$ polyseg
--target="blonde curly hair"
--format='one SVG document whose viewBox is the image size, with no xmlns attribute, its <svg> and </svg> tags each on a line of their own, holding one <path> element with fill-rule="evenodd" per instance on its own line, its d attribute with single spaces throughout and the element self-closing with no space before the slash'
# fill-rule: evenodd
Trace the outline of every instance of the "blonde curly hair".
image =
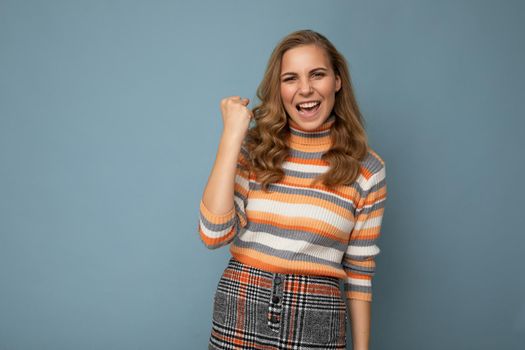
<svg viewBox="0 0 525 350">
<path fill-rule="evenodd" d="M 248 130 L 244 142 L 250 156 L 249 168 L 256 176 L 263 190 L 267 192 L 270 184 L 281 180 L 285 176 L 282 165 L 289 153 L 287 142 L 290 132 L 288 121 L 288 116 L 284 108 L 280 94 L 280 84 L 281 64 L 284 53 L 288 50 L 301 45 L 316 45 L 324 50 L 328 56 L 335 74 L 341 78 L 341 89 L 336 93 L 333 111 L 336 118 L 331 130 L 332 147 L 322 155 L 322 159 L 329 163 L 329 170 L 314 179 L 315 184 L 320 181 L 328 188 L 339 185 L 347 185 L 353 183 L 359 175 L 360 163 L 368 153 L 367 135 L 365 131 L 364 120 L 360 112 L 354 95 L 348 67 L 344 57 L 325 36 L 312 30 L 300 30 L 291 33 L 281 40 L 274 49 L 270 57 L 262 80 L 257 89 L 257 97 L 261 102 L 252 109 L 256 125 Z"/>
</svg>

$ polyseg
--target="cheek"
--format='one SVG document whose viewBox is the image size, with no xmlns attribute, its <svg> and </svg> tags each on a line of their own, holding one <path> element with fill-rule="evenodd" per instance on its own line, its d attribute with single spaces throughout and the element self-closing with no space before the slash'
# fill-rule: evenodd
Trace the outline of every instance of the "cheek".
<svg viewBox="0 0 525 350">
<path fill-rule="evenodd" d="M 332 82 L 327 82 L 323 87 L 323 92 L 326 97 L 330 97 L 332 95 L 337 91 L 335 91 L 336 85 L 335 87 L 335 82 L 331 81 Z"/>
<path fill-rule="evenodd" d="M 287 88 L 285 85 L 283 88 L 282 86 L 280 90 L 281 94 L 281 97 L 284 103 L 290 103 L 292 98 L 293 98 L 293 94 L 290 88 Z"/>
</svg>

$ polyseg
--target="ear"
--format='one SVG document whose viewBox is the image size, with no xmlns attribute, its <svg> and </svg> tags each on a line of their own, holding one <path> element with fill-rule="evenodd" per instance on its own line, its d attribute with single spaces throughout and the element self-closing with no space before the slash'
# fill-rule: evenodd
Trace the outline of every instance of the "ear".
<svg viewBox="0 0 525 350">
<path fill-rule="evenodd" d="M 336 74 L 335 76 L 336 80 L 336 92 L 338 92 L 340 90 L 341 86 L 341 81 L 340 76 Z"/>
</svg>

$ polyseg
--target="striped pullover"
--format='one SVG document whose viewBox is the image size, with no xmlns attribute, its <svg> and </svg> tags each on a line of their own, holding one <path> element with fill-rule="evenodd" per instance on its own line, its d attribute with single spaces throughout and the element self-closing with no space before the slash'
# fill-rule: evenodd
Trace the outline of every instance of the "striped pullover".
<svg viewBox="0 0 525 350">
<path fill-rule="evenodd" d="M 208 248 L 213 249 L 230 244 L 230 254 L 243 263 L 271 272 L 326 276 L 336 277 L 344 280 L 344 291 L 346 298 L 372 301 L 372 279 L 375 273 L 375 256 L 381 251 L 376 244 L 379 238 L 387 191 L 385 176 L 385 162 L 372 149 L 361 162 L 360 173 L 355 182 L 350 185 L 341 185 L 330 190 L 321 183 L 313 185 L 312 180 L 320 173 L 327 171 L 329 164 L 319 157 L 331 147 L 330 131 L 336 117 L 332 113 L 324 123 L 314 130 L 305 130 L 289 118 L 290 133 L 288 141 L 290 153 L 283 165 L 285 176 L 281 181 L 270 185 L 268 193 L 264 192 L 260 184 L 247 167 L 249 155 L 243 143 L 238 158 L 234 191 L 234 207 L 226 214 L 216 214 L 207 209 L 201 198 L 198 228 L 201 240 Z"/>
</svg>

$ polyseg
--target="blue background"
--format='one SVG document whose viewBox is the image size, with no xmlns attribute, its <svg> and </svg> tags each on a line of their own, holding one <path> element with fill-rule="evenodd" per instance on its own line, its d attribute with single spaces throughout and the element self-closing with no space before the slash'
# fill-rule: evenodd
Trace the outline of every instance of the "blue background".
<svg viewBox="0 0 525 350">
<path fill-rule="evenodd" d="M 524 158 L 525 3 L 520 1 L 193 1 L 1 1 L 0 6 L 0 349 L 205 349 L 210 330 L 213 293 L 229 256 L 227 248 L 209 252 L 200 241 L 197 230 L 198 204 L 214 160 L 222 125 L 219 107 L 220 98 L 240 94 L 253 100 L 271 50 L 280 39 L 293 30 L 308 28 L 324 33 L 347 58 L 359 102 L 366 120 L 371 145 L 387 162 L 388 203 L 385 212 L 374 286 L 371 349 L 522 349 L 525 342 L 524 204 Z"/>
</svg>

